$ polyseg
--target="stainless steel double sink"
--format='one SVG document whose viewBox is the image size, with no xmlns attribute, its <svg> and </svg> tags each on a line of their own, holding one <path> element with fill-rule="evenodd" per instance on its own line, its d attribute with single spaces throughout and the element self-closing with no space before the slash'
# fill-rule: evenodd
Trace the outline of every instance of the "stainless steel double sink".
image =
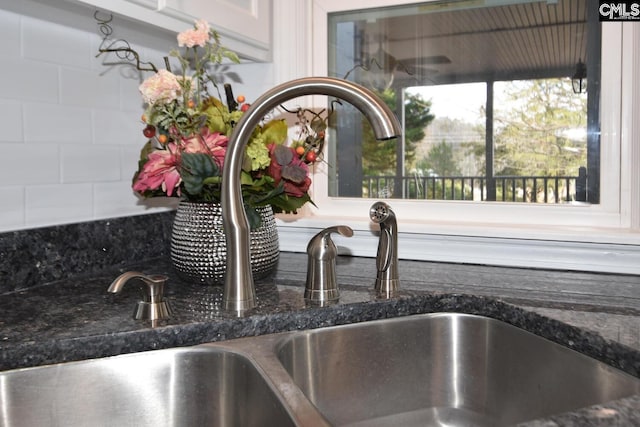
<svg viewBox="0 0 640 427">
<path fill-rule="evenodd" d="M 290 332 L 175 349 L 161 350 L 2 372 L 0 376 L 0 425 L 8 427 L 27 426 L 297 426 L 426 426 L 503 426 L 556 414 L 640 393 L 640 380 L 584 355 L 497 320 L 465 314 L 440 313 L 419 315 L 304 331 Z"/>
</svg>

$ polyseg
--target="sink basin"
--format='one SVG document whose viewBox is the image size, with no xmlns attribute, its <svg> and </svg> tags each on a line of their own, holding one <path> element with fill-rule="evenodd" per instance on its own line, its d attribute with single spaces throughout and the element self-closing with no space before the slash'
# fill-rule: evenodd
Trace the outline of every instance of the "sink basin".
<svg viewBox="0 0 640 427">
<path fill-rule="evenodd" d="M 153 427 L 214 426 L 298 426 L 302 427 L 355 426 L 505 426 L 576 409 L 640 393 L 640 380 L 581 354 L 502 322 L 479 316 L 443 313 L 412 316 L 304 331 L 295 331 L 181 348 L 146 352 L 68 363 L 0 372 L 0 427 L 62 426 L 69 427 L 118 426 Z"/>
<path fill-rule="evenodd" d="M 183 349 L 163 350 L 4 372 L 0 377 L 0 424 L 7 427 L 30 426 L 162 426 L 291 426 L 295 425 L 281 402 L 256 366 L 246 356 L 212 347 L 199 346 Z"/>
<path fill-rule="evenodd" d="M 295 383 L 331 424 L 341 426 L 450 426 L 454 425 L 493 426 L 510 425 L 628 396 L 640 392 L 640 380 L 574 351 L 500 321 L 477 316 L 460 314 L 428 314 L 306 331 L 283 338 L 277 349 L 278 358 Z"/>
</svg>

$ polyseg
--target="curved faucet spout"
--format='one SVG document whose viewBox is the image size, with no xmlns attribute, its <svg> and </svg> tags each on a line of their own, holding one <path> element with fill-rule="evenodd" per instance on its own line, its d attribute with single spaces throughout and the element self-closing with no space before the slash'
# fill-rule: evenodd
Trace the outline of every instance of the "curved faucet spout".
<svg viewBox="0 0 640 427">
<path fill-rule="evenodd" d="M 256 298 L 250 262 L 250 231 L 243 203 L 240 181 L 241 169 L 245 150 L 254 129 L 268 113 L 282 103 L 301 96 L 314 95 L 324 95 L 339 98 L 350 103 L 361 111 L 370 122 L 376 138 L 382 140 L 393 138 L 401 134 L 402 128 L 393 112 L 371 91 L 361 86 L 345 80 L 326 77 L 313 77 L 294 80 L 275 87 L 258 98 L 245 113 L 236 126 L 228 143 L 223 172 L 221 196 L 222 214 L 227 246 L 227 260 L 223 301 L 225 309 L 240 312 L 255 307 Z"/>
</svg>

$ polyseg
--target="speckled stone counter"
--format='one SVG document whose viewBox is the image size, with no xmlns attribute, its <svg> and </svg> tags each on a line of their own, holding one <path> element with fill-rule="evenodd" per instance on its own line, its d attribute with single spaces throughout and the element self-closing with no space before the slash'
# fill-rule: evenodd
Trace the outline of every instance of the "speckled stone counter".
<svg viewBox="0 0 640 427">
<path fill-rule="evenodd" d="M 180 346 L 279 332 L 314 328 L 430 312 L 463 312 L 496 318 L 586 354 L 640 378 L 640 350 L 638 328 L 640 279 L 636 276 L 603 275 L 401 261 L 402 293 L 392 300 L 378 300 L 371 290 L 375 272 L 374 259 L 339 257 L 337 269 L 341 292 L 340 303 L 325 307 L 309 307 L 303 299 L 306 258 L 304 254 L 282 253 L 276 275 L 257 284 L 258 307 L 242 317 L 221 310 L 222 288 L 183 283 L 174 273 L 168 261 L 166 246 L 170 216 L 158 215 L 154 224 L 143 217 L 38 230 L 28 237 L 22 233 L 0 236 L 0 270 L 3 292 L 0 296 L 0 366 L 2 370 Z M 107 286 L 118 274 L 129 270 L 167 274 L 170 278 L 166 291 L 176 313 L 171 319 L 154 323 L 132 320 L 132 313 L 141 291 L 135 286 L 126 286 L 122 293 L 115 295 L 106 293 Z M 526 424 L 530 426 L 570 426 L 639 425 L 640 395 L 618 401 Z M 143 245 L 123 246 L 129 227 L 136 228 L 143 238 L 145 226 L 153 228 L 160 237 Z M 38 258 L 20 258 L 33 245 L 40 246 Z M 73 247 L 65 251 L 67 242 Z"/>
</svg>

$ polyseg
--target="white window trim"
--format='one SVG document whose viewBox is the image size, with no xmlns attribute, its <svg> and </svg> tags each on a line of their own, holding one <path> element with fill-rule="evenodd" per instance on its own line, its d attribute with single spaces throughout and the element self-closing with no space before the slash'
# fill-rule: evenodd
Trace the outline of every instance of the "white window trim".
<svg viewBox="0 0 640 427">
<path fill-rule="evenodd" d="M 602 192 L 600 205 L 537 205 L 497 202 L 411 201 L 394 199 L 388 200 L 399 220 L 401 257 L 409 259 L 626 273 L 640 273 L 640 127 L 637 123 L 640 110 L 640 29 L 632 23 L 606 23 L 603 27 L 603 47 L 601 99 L 601 138 Z M 334 0 L 280 0 L 275 3 L 274 65 L 277 84 L 298 77 L 313 75 L 327 75 L 327 13 L 334 11 L 410 3 L 402 0 L 353 0 L 349 2 Z M 309 239 L 322 228 L 338 224 L 350 225 L 356 233 L 351 239 L 336 239 L 346 252 L 360 256 L 376 256 L 376 226 L 368 221 L 368 210 L 375 200 L 367 199 L 332 198 L 327 196 L 326 164 L 316 168 L 313 180 L 313 198 L 319 209 L 307 208 L 295 216 L 280 216 L 279 222 L 281 250 L 304 252 Z M 327 104 L 319 97 L 311 103 L 322 106 Z M 619 192 L 605 190 L 619 187 Z M 304 36 L 292 39 L 291 34 Z"/>
</svg>

